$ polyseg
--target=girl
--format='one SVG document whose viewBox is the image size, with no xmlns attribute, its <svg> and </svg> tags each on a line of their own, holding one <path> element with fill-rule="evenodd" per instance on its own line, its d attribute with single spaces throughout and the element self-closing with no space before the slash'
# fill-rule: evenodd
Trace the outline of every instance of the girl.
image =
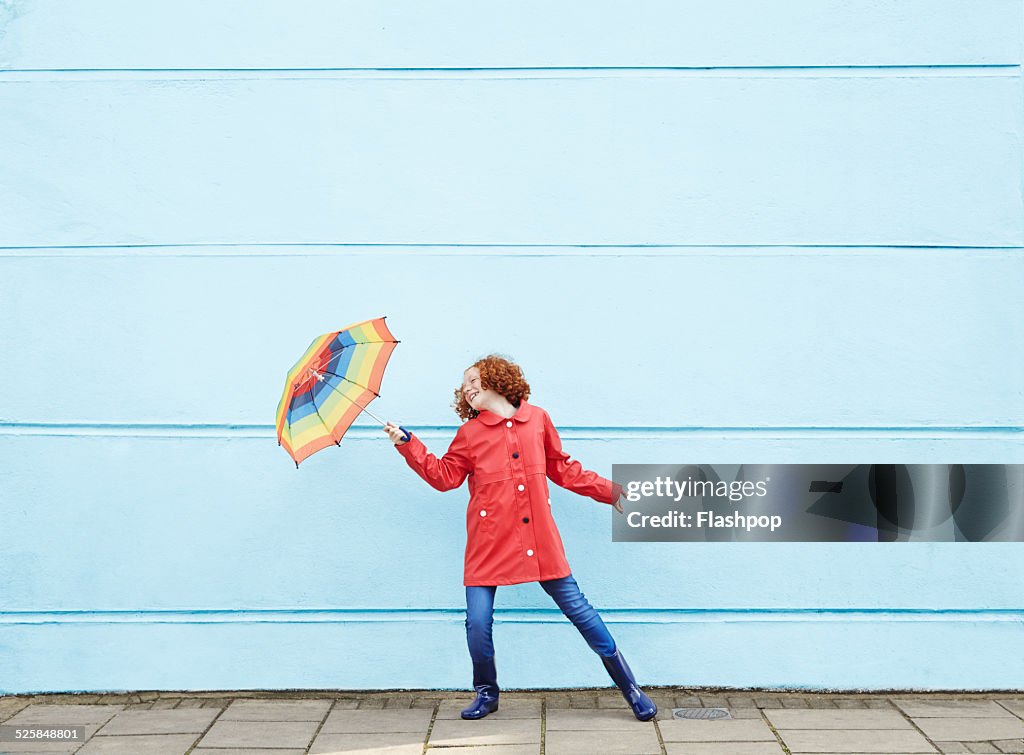
<svg viewBox="0 0 1024 755">
<path fill-rule="evenodd" d="M 461 714 L 464 719 L 479 719 L 497 710 L 499 697 L 492 640 L 493 605 L 497 586 L 538 581 L 596 652 L 636 716 L 642 722 L 654 717 L 658 708 L 640 688 L 600 616 L 581 593 L 571 573 L 550 507 L 547 478 L 566 489 L 611 505 L 621 513 L 621 486 L 585 469 L 562 450 L 560 439 L 546 411 L 527 402 L 530 390 L 519 366 L 495 354 L 479 360 L 465 371 L 462 386 L 455 390 L 455 411 L 463 421 L 443 458 L 432 455 L 416 435 L 407 434 L 390 422 L 384 429 L 411 468 L 436 490 L 444 491 L 457 488 L 469 477 L 464 581 L 467 605 L 466 627 L 476 698 Z"/>
</svg>

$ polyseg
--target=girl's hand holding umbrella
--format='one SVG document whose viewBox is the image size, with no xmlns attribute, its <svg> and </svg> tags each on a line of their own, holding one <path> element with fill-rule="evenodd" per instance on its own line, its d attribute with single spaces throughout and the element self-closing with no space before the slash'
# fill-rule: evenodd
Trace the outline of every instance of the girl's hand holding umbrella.
<svg viewBox="0 0 1024 755">
<path fill-rule="evenodd" d="M 395 445 L 398 446 L 402 445 L 407 442 L 407 435 L 400 427 L 388 421 L 384 426 L 384 430 Z"/>
</svg>

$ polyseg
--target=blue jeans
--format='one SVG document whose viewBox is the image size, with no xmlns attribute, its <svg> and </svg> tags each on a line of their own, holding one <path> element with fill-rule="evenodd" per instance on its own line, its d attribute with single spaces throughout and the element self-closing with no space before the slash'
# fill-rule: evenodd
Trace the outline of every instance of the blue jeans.
<svg viewBox="0 0 1024 755">
<path fill-rule="evenodd" d="M 562 611 L 576 627 L 593 650 L 600 655 L 607 656 L 614 654 L 616 645 L 603 621 L 579 589 L 574 578 L 570 573 L 567 577 L 539 582 L 544 590 L 551 596 Z M 471 657 L 474 662 L 480 662 L 495 655 L 492 639 L 493 609 L 496 586 L 466 586 L 467 614 L 466 620 L 467 640 Z"/>
</svg>

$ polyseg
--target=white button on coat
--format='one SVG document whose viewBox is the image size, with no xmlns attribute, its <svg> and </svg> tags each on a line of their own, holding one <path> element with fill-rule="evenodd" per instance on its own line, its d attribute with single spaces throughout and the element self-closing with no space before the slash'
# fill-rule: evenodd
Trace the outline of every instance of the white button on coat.
<svg viewBox="0 0 1024 755">
<path fill-rule="evenodd" d="M 533 556 L 534 552 L 532 549 L 528 549 L 526 552 L 527 556 Z"/>
<path fill-rule="evenodd" d="M 522 484 L 519 484 L 517 489 L 522 492 L 525 488 L 526 487 Z"/>
<path fill-rule="evenodd" d="M 483 517 L 485 517 L 487 513 L 486 510 L 481 510 L 480 512 L 480 516 Z"/>
<path fill-rule="evenodd" d="M 512 421 L 510 420 L 506 422 L 506 427 L 511 428 L 513 425 Z"/>
</svg>

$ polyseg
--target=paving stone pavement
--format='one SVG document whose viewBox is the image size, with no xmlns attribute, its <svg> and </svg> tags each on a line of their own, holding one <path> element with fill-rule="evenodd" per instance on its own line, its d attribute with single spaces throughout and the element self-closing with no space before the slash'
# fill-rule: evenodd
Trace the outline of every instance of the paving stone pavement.
<svg viewBox="0 0 1024 755">
<path fill-rule="evenodd" d="M 659 715 L 651 722 L 637 722 L 618 693 L 612 689 L 503 691 L 499 711 L 479 721 L 464 721 L 458 713 L 473 697 L 469 692 L 435 691 L 358 692 L 333 690 L 247 691 L 153 691 L 106 694 L 53 694 L 0 696 L 0 726 L 36 730 L 57 726 L 84 726 L 84 739 L 65 743 L 0 741 L 0 755 L 11 753 L 106 755 L 324 755 L 348 753 L 367 755 L 774 755 L 908 755 L 912 753 L 1024 753 L 1024 691 L 984 693 L 812 693 L 651 687 L 648 691 L 659 707 Z M 725 708 L 731 717 L 716 720 L 673 717 L 673 708 Z"/>
</svg>

